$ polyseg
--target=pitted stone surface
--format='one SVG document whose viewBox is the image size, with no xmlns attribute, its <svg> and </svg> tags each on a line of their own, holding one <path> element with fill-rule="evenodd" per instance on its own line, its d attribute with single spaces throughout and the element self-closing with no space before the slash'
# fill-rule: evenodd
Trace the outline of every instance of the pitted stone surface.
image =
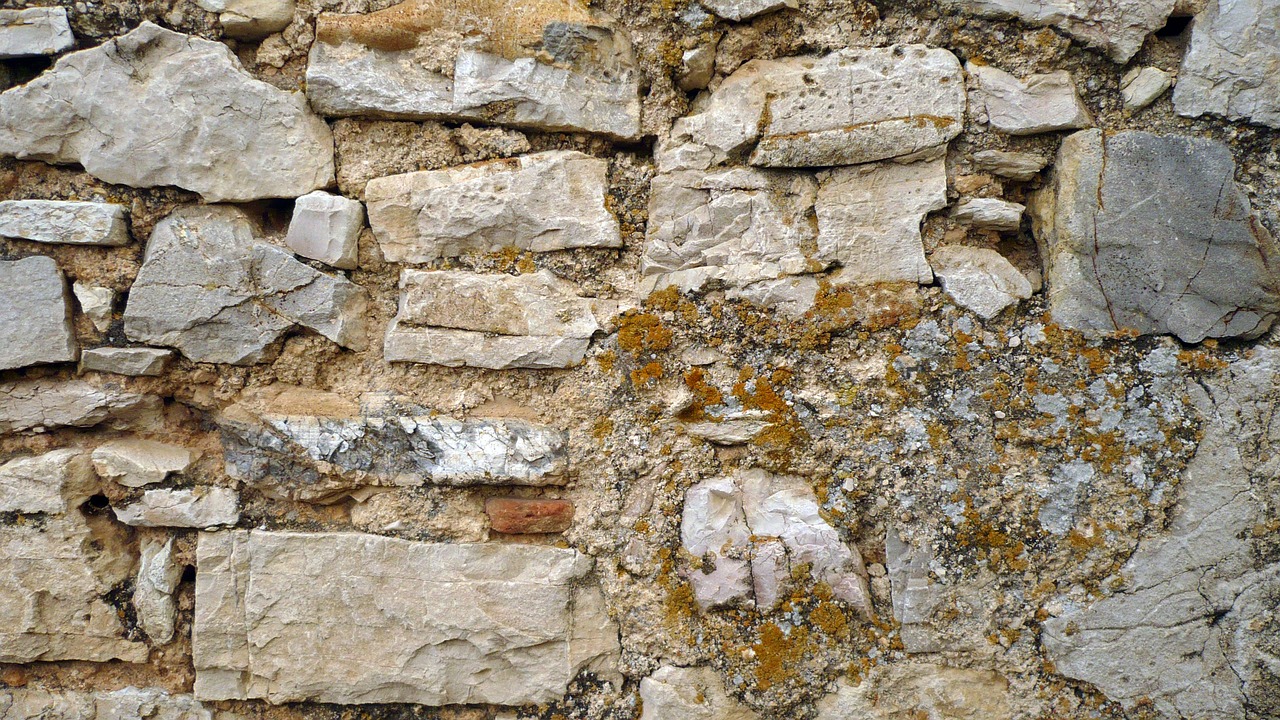
<svg viewBox="0 0 1280 720">
<path fill-rule="evenodd" d="M 369 180 L 365 192 L 371 226 L 385 258 L 393 262 L 424 263 L 469 252 L 488 253 L 510 248 L 539 252 L 584 247 L 620 247 L 622 243 L 617 221 L 606 207 L 608 162 L 574 151 L 553 151 L 443 170 L 417 172 Z"/>
<path fill-rule="evenodd" d="M 193 639 L 196 696 L 201 699 L 263 698 L 274 703 L 307 700 L 341 703 L 408 702 L 429 705 L 472 703 L 515 705 L 559 700 L 578 671 L 588 668 L 609 677 L 618 652 L 617 628 L 599 612 L 599 590 L 579 585 L 592 569 L 593 561 L 575 550 L 526 545 L 422 543 L 366 534 L 226 531 L 200 535 L 197 558 L 196 609 Z M 383 592 L 389 582 L 397 591 Z"/>
<path fill-rule="evenodd" d="M 1097 48 L 1118 64 L 1127 62 L 1142 46 L 1146 36 L 1164 26 L 1175 6 L 1175 0 L 1039 0 L 947 0 L 950 4 L 962 6 L 980 15 L 999 16 L 1012 16 L 1033 25 L 1051 25 L 1059 28 L 1088 46 Z"/>
<path fill-rule="evenodd" d="M 31 365 L 74 361 L 77 356 L 77 345 L 70 319 L 70 306 L 65 279 L 54 260 L 42 255 L 14 261 L 0 261 L 0 370 L 19 368 Z"/>
<path fill-rule="evenodd" d="M 0 10 L 0 59 L 5 59 L 56 54 L 71 48 L 75 40 L 68 22 L 66 10 L 61 7 L 32 7 L 24 9 L 10 9 Z"/>
<path fill-rule="evenodd" d="M 985 112 L 989 125 L 994 129 L 1016 135 L 1030 135 L 1060 130 L 1092 127 L 1094 123 L 1090 114 L 1078 96 L 1071 74 L 1066 71 L 1032 75 L 1023 80 L 996 67 L 969 62 L 965 69 L 976 84 L 972 110 Z"/>
<path fill-rule="evenodd" d="M 1050 308 L 1056 323 L 1093 334 L 1132 330 L 1145 334 L 1172 334 L 1189 343 L 1209 337 L 1255 337 L 1266 331 L 1280 312 L 1280 249 L 1253 213 L 1247 196 L 1235 182 L 1235 165 L 1228 147 L 1209 139 L 1128 131 L 1104 136 L 1100 131 L 1084 131 L 1068 137 L 1061 146 L 1052 182 L 1035 195 L 1030 208 L 1045 267 Z"/>
<path fill-rule="evenodd" d="M 284 249 L 258 241 L 246 213 L 230 206 L 189 206 L 180 208 L 157 224 L 148 244 L 142 268 L 132 288 L 124 313 L 124 331 L 131 340 L 175 347 L 192 361 L 249 364 L 265 361 L 269 347 L 295 324 L 307 327 L 345 347 L 360 350 L 367 344 L 365 323 L 368 298 L 363 289 L 340 276 L 322 273 L 300 262 Z"/>
<path fill-rule="evenodd" d="M 136 187 L 176 186 L 199 193 L 208 202 L 297 196 L 334 182 L 332 135 L 323 120 L 311 113 L 302 95 L 283 91 L 249 76 L 226 45 L 167 30 L 145 21 L 137 29 L 94 48 L 66 55 L 37 79 L 0 94 L 0 154 L 61 164 L 78 164 L 100 180 Z"/>
<path fill-rule="evenodd" d="M 1180 115 L 1195 117 L 1210 113 L 1236 120 L 1245 120 L 1280 129 L 1280 6 L 1271 0 L 1208 0 L 1194 21 L 1190 45 L 1185 55 L 1173 97 L 1174 107 Z"/>
<path fill-rule="evenodd" d="M 114 246 L 127 244 L 130 239 L 126 218 L 127 210 L 123 205 L 94 202 L 40 200 L 0 201 L 0 236 L 24 239 L 47 243 Z"/>
</svg>

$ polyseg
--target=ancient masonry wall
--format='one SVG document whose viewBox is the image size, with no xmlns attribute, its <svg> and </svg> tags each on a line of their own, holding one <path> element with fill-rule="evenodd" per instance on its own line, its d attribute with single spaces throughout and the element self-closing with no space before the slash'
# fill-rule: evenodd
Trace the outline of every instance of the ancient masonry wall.
<svg viewBox="0 0 1280 720">
<path fill-rule="evenodd" d="M 1280 2 L 1271 0 L 579 0 L 0 0 L 0 720 L 397 720 L 1005 720 L 1280 718 L 1280 112 Z"/>
</svg>

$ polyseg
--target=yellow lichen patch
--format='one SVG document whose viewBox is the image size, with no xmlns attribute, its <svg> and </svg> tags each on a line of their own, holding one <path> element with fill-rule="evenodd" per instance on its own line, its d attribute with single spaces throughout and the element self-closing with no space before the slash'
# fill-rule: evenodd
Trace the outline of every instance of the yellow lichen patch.
<svg viewBox="0 0 1280 720">
<path fill-rule="evenodd" d="M 810 620 L 825 633 L 833 637 L 842 637 L 847 633 L 849 628 L 848 619 L 842 610 L 834 602 L 822 601 L 809 615 Z"/>
<path fill-rule="evenodd" d="M 629 376 L 633 385 L 637 387 L 644 387 L 655 382 L 663 376 L 663 368 L 660 362 L 652 361 L 636 369 L 631 371 Z"/>
<path fill-rule="evenodd" d="M 706 411 L 706 407 L 719 405 L 723 403 L 723 393 L 717 388 L 706 381 L 704 370 L 694 367 L 683 375 L 684 384 L 692 391 L 695 400 L 679 414 L 679 419 L 685 422 L 695 422 L 707 420 L 711 417 Z"/>
<path fill-rule="evenodd" d="M 805 627 L 794 627 L 788 635 L 774 622 L 766 622 L 760 628 L 760 640 L 752 646 L 757 659 L 756 674 L 757 686 L 759 690 L 764 691 L 775 685 L 784 683 L 792 677 L 801 660 L 809 654 L 812 644 L 809 632 Z"/>
<path fill-rule="evenodd" d="M 592 433 L 593 437 L 598 440 L 602 440 L 607 437 L 613 432 L 614 424 L 610 418 L 600 418 L 593 426 Z"/>
<path fill-rule="evenodd" d="M 622 316 L 619 322 L 618 343 L 620 348 L 633 354 L 638 354 L 644 351 L 664 351 L 671 347 L 673 339 L 673 332 L 664 326 L 657 316 L 649 313 L 629 312 Z"/>
<path fill-rule="evenodd" d="M 608 350 L 601 353 L 597 356 L 596 361 L 601 370 L 607 373 L 612 371 L 617 359 L 616 353 L 611 350 Z"/>
</svg>

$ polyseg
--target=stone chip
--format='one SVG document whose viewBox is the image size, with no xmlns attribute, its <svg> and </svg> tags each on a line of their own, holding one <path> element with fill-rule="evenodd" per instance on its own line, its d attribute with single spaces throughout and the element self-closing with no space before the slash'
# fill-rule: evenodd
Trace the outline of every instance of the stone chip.
<svg viewBox="0 0 1280 720">
<path fill-rule="evenodd" d="M 1062 70 L 1049 73 L 1032 75 L 1023 80 L 993 66 L 971 63 L 966 64 L 966 70 L 975 83 L 972 105 L 975 111 L 984 108 L 988 124 L 994 129 L 1014 135 L 1031 135 L 1059 130 L 1085 128 L 1094 126 L 1092 117 L 1078 95 L 1070 73 Z"/>
</svg>

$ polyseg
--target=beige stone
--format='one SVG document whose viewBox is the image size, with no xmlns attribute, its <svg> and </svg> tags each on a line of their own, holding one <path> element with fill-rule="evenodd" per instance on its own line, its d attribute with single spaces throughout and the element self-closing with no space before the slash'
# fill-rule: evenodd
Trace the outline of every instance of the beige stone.
<svg viewBox="0 0 1280 720">
<path fill-rule="evenodd" d="M 36 456 L 14 458 L 0 465 L 0 512 L 33 513 L 63 513 L 68 510 L 66 498 L 69 494 L 76 496 L 87 495 L 96 482 L 88 456 L 79 450 L 67 448 L 52 451 Z"/>
<path fill-rule="evenodd" d="M 718 673 L 712 667 L 682 667 L 671 665 L 663 665 L 641 681 L 639 691 L 643 709 L 639 720 L 756 720 L 760 716 L 728 694 Z"/>
<path fill-rule="evenodd" d="M 183 568 L 175 562 L 173 555 L 173 537 L 161 540 L 151 536 L 141 541 L 139 566 L 132 599 L 140 627 L 155 644 L 164 645 L 173 640 L 176 609 L 176 604 L 173 595 L 181 578 Z"/>
<path fill-rule="evenodd" d="M 837 690 L 818 703 L 818 720 L 896 720 L 900 718 L 927 718 L 931 720 L 990 720 L 1013 717 L 1007 680 L 994 671 L 956 668 L 938 664 L 899 663 L 875 668 L 858 686 L 842 680 L 838 683 Z"/>
<path fill-rule="evenodd" d="M 1025 80 L 992 66 L 970 62 L 966 66 L 966 70 L 975 83 L 972 105 L 973 112 L 983 111 L 990 126 L 994 129 L 1014 135 L 1030 135 L 1060 130 L 1092 127 L 1094 123 L 1091 115 L 1077 94 L 1072 76 L 1066 70 L 1028 76 Z"/>
<path fill-rule="evenodd" d="M 1002 309 L 1031 297 L 1031 282 L 1006 259 L 994 250 L 961 246 L 945 246 L 935 250 L 930 259 L 934 274 L 938 277 L 945 291 L 960 305 L 971 310 L 984 318 L 995 317 Z"/>
<path fill-rule="evenodd" d="M 237 492 L 230 488 L 197 486 L 189 489 L 152 489 L 145 492 L 140 500 L 114 509 L 117 519 L 127 525 L 145 527 L 166 527 L 209 528 L 221 525 L 234 525 L 239 519 L 239 501 Z"/>
<path fill-rule="evenodd" d="M 138 438 L 125 438 L 110 441 L 93 450 L 92 455 L 94 467 L 99 475 L 127 487 L 139 487 L 164 481 L 170 474 L 185 471 L 195 459 L 195 454 L 187 448 L 157 441 Z"/>
<path fill-rule="evenodd" d="M 157 396 L 124 391 L 115 385 L 107 384 L 100 385 L 81 380 L 64 381 L 40 379 L 0 383 L 0 432 L 11 432 L 63 426 L 89 427 L 105 423 L 118 428 L 151 426 L 158 422 L 163 403 Z"/>
</svg>

